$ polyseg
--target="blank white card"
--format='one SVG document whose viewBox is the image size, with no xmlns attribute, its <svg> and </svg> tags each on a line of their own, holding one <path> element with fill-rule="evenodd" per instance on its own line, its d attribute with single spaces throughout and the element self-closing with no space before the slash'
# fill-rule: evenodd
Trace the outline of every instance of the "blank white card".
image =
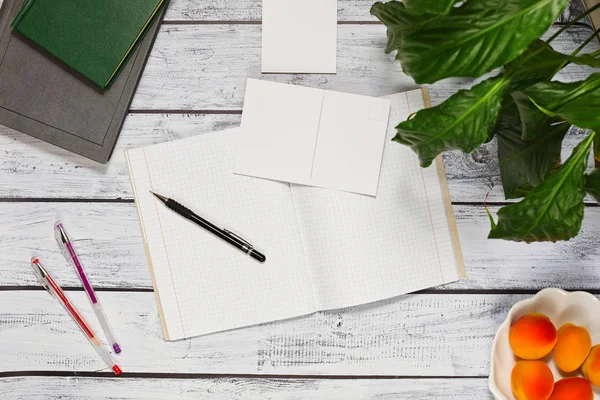
<svg viewBox="0 0 600 400">
<path fill-rule="evenodd" d="M 262 0 L 262 73 L 336 73 L 337 17 L 337 0 Z"/>
<path fill-rule="evenodd" d="M 390 109 L 390 100 L 258 80 L 248 79 L 242 116 L 241 133 L 237 138 L 234 173 L 250 176 L 375 196 L 377 191 Z"/>
</svg>

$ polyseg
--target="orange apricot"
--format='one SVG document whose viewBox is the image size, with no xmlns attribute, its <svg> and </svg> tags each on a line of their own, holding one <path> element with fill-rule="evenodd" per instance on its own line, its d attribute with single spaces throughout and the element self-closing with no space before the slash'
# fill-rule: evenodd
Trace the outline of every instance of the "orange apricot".
<svg viewBox="0 0 600 400">
<path fill-rule="evenodd" d="M 600 386 L 600 345 L 595 345 L 591 350 L 589 354 L 582 367 L 582 373 L 592 384 L 596 386 Z"/>
<path fill-rule="evenodd" d="M 587 330 L 583 327 L 568 323 L 560 327 L 556 344 L 553 353 L 554 360 L 557 366 L 564 372 L 572 372 L 578 369 L 586 359 L 590 352 L 591 348 L 591 337 Z"/>
<path fill-rule="evenodd" d="M 509 343 L 515 355 L 523 359 L 530 360 L 534 360 L 543 358 L 551 352 L 555 345 L 557 340 L 557 333 L 556 329 L 548 317 L 543 314 L 537 313 L 532 313 L 522 317 L 511 326 L 509 333 Z"/>
<path fill-rule="evenodd" d="M 518 400 L 548 400 L 553 392 L 554 386 L 554 377 L 549 367 L 545 362 L 537 360 L 520 360 L 514 365 L 511 376 L 511 386 L 514 394 Z"/>
<path fill-rule="evenodd" d="M 564 378 L 555 383 L 554 390 L 549 400 L 594 400 L 594 395 L 590 383 L 585 379 L 580 377 Z"/>
</svg>

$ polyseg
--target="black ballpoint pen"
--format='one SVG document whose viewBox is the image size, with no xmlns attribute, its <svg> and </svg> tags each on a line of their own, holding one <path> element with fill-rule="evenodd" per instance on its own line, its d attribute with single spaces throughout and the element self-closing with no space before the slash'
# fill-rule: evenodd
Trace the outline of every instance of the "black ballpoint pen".
<svg viewBox="0 0 600 400">
<path fill-rule="evenodd" d="M 200 226 L 228 243 L 247 254 L 261 263 L 266 261 L 266 256 L 253 248 L 252 244 L 242 238 L 229 230 L 220 228 L 194 213 L 194 212 L 174 200 L 150 191 L 155 196 L 165 204 L 169 208 L 175 212 Z"/>
</svg>

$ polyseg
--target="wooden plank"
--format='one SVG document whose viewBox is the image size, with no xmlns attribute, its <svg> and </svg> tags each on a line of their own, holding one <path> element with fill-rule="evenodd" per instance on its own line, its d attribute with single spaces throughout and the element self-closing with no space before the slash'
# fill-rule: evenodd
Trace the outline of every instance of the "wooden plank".
<svg viewBox="0 0 600 400">
<path fill-rule="evenodd" d="M 191 115 L 169 114 L 131 114 L 127 117 L 121 136 L 110 162 L 105 165 L 101 165 L 10 129 L 0 127 L 0 198 L 43 198 L 92 199 L 132 199 L 131 185 L 124 157 L 125 148 L 134 148 L 239 126 L 241 116 L 237 114 L 209 114 Z M 498 165 L 496 141 L 494 141 L 467 155 L 457 152 L 449 152 L 444 155 L 445 166 L 452 202 L 483 202 L 488 195 L 487 202 L 504 201 Z M 575 146 L 584 138 L 584 132 L 574 130 L 566 139 L 563 145 L 563 160 L 567 157 Z M 589 196 L 586 202 L 595 203 Z M 590 158 L 590 166 L 594 165 Z"/>
<path fill-rule="evenodd" d="M 172 0 L 165 17 L 165 21 L 173 22 L 178 21 L 192 22 L 197 21 L 246 21 L 259 22 L 261 18 L 261 0 L 240 0 L 236 1 L 224 0 L 213 0 L 209 2 L 200 0 Z M 338 22 L 374 22 L 379 21 L 370 15 L 369 10 L 375 0 L 338 0 Z M 582 6 L 580 0 L 574 0 L 568 9 L 564 12 L 559 21 L 567 21 L 581 12 Z"/>
<path fill-rule="evenodd" d="M 0 203 L 0 220 L 7 229 L 0 230 L 0 286 L 25 286 L 37 284 L 28 263 L 32 255 L 39 255 L 60 279 L 61 284 L 71 287 L 81 287 L 73 268 L 67 264 L 54 239 L 52 229 L 53 222 L 60 217 L 67 226 L 94 285 L 105 288 L 134 288 L 151 289 L 151 284 L 142 243 L 140 229 L 134 204 L 74 203 Z M 535 290 L 550 286 L 556 286 L 565 288 L 600 289 L 600 271 L 597 267 L 600 259 L 600 248 L 597 244 L 600 236 L 600 207 L 588 207 L 580 236 L 568 242 L 528 244 L 486 239 L 490 226 L 488 219 L 482 206 L 460 205 L 454 207 L 468 278 L 457 283 L 444 286 L 440 290 L 457 289 L 493 289 L 498 290 L 521 289 Z M 498 208 L 491 206 L 491 212 L 495 214 Z"/>
<path fill-rule="evenodd" d="M 153 293 L 103 292 L 99 296 L 124 349 L 118 357 L 124 373 L 163 373 L 305 375 L 439 376 L 487 376 L 491 344 L 496 330 L 514 303 L 526 297 L 522 295 L 480 295 L 434 294 L 410 295 L 355 308 L 318 313 L 298 318 L 174 342 L 163 341 Z M 0 291 L 0 371 L 66 371 L 81 372 L 106 371 L 106 367 L 60 304 L 43 291 Z M 70 292 L 69 296 L 95 329 L 99 326 L 84 292 Z"/>
<path fill-rule="evenodd" d="M 0 126 L 0 198 L 85 198 L 106 199 L 133 198 L 124 155 L 125 149 L 145 146 L 161 142 L 179 139 L 206 132 L 217 131 L 239 126 L 240 115 L 217 114 L 193 115 L 130 114 L 126 119 L 119 141 L 109 163 L 102 165 L 49 144 L 7 128 Z"/>
<path fill-rule="evenodd" d="M 416 86 L 411 78 L 402 73 L 399 62 L 394 62 L 394 55 L 383 52 L 386 42 L 386 31 L 384 25 L 341 25 L 338 29 L 338 66 L 336 75 L 306 74 L 302 75 L 280 74 L 261 74 L 261 27 L 257 25 L 164 25 L 159 33 L 132 104 L 133 110 L 239 110 L 242 106 L 246 78 L 262 78 L 275 81 L 336 90 L 365 95 L 382 96 L 410 89 Z M 437 105 L 459 89 L 470 86 L 471 79 L 451 78 L 439 82 L 429 87 L 433 105 Z M 553 42 L 555 49 L 570 53 L 590 34 L 589 28 L 578 26 L 566 32 Z M 570 81 L 583 79 L 589 75 L 591 69 L 579 66 L 570 66 L 560 75 L 561 80 Z M 598 42 L 592 41 L 585 51 L 596 51 L 599 47 Z M 553 26 L 548 34 L 555 32 L 558 28 Z"/>
<path fill-rule="evenodd" d="M 408 399 L 421 400 L 473 399 L 484 400 L 493 398 L 487 387 L 487 378 L 467 379 L 317 379 L 283 378 L 274 379 L 252 378 L 160 379 L 149 378 L 143 379 L 118 379 L 83 377 L 19 377 L 0 379 L 4 400 L 30 400 L 36 398 L 48 400 L 82 399 L 95 400 L 173 400 L 215 400 L 219 399 L 270 400 L 298 399 L 311 400 L 333 399 L 355 400 L 378 399 Z"/>
<path fill-rule="evenodd" d="M 224 0 L 213 0 L 209 2 L 200 0 L 172 0 L 165 17 L 165 21 L 184 21 L 188 22 L 199 21 L 250 21 L 259 23 L 261 21 L 262 5 L 261 0 L 240 0 L 236 1 Z M 373 0 L 338 0 L 338 21 L 349 22 L 365 22 L 363 21 L 375 22 L 379 20 L 371 16 L 369 11 L 371 6 L 374 2 Z"/>
</svg>

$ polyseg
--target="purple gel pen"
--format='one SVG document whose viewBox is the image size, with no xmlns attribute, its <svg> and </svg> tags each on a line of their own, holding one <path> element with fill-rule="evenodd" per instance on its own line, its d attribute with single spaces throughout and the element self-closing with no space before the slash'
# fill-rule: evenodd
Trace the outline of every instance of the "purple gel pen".
<svg viewBox="0 0 600 400">
<path fill-rule="evenodd" d="M 55 224 L 55 236 L 66 258 L 71 261 L 77 272 L 99 321 L 113 349 L 117 354 L 121 352 L 121 349 L 110 328 L 110 326 L 99 301 L 96 296 L 93 288 L 89 282 L 72 244 L 61 222 L 57 221 Z"/>
</svg>

